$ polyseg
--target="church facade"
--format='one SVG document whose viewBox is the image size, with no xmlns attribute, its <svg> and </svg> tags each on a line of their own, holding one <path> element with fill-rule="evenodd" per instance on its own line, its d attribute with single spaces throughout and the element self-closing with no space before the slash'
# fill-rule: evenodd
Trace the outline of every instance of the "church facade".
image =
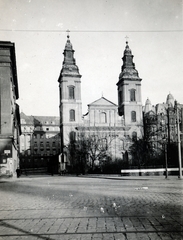
<svg viewBox="0 0 183 240">
<path fill-rule="evenodd" d="M 133 139 L 136 138 L 141 138 L 143 134 L 143 120 L 142 111 L 141 88 L 141 80 L 138 75 L 138 71 L 135 69 L 135 65 L 133 62 L 133 56 L 127 41 L 124 52 L 123 61 L 117 84 L 118 104 L 117 105 L 104 97 L 98 99 L 88 105 L 88 112 L 84 115 L 82 115 L 81 84 L 81 76 L 74 57 L 74 51 L 68 35 L 67 40 L 63 54 L 64 56 L 64 60 L 58 81 L 59 83 L 60 105 L 60 120 L 61 142 L 61 150 L 62 162 L 68 165 L 70 164 L 69 158 L 68 145 L 72 139 L 77 139 L 83 133 L 87 136 L 96 136 L 107 144 L 107 153 L 113 160 L 118 158 L 123 159 L 125 155 L 128 155 L 128 151 Z"/>
</svg>

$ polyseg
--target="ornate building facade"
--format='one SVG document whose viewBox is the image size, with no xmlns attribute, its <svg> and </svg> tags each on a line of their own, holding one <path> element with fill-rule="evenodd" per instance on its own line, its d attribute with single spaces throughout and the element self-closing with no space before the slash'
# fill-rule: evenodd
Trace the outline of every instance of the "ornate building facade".
<svg viewBox="0 0 183 240">
<path fill-rule="evenodd" d="M 146 100 L 145 105 L 143 110 L 144 120 L 144 131 L 146 136 L 147 136 L 153 147 L 157 152 L 161 152 L 163 147 L 166 152 L 168 164 L 169 166 L 178 167 L 178 144 L 183 147 L 182 137 L 183 127 L 182 121 L 183 111 L 183 105 L 178 103 L 175 100 L 172 94 L 168 93 L 165 103 L 159 103 L 154 106 L 149 99 Z M 179 135 L 181 141 L 182 142 L 178 143 L 178 135 Z M 178 132 L 178 128 L 180 128 L 180 132 Z"/>
<path fill-rule="evenodd" d="M 117 84 L 118 88 L 118 93 L 119 105 L 114 104 L 109 100 L 103 97 L 95 101 L 88 105 L 88 112 L 84 115 L 82 115 L 81 86 L 81 76 L 80 74 L 74 58 L 74 51 L 68 35 L 67 40 L 63 54 L 64 54 L 64 59 L 60 75 L 58 80 L 59 84 L 60 100 L 60 117 L 61 139 L 61 144 L 62 162 L 69 164 L 69 155 L 67 150 L 70 140 L 77 138 L 83 132 L 88 136 L 94 135 L 106 140 L 108 152 L 112 159 L 123 158 L 124 154 L 127 153 L 133 138 L 140 138 L 143 133 L 142 102 L 141 101 L 141 80 L 138 75 L 138 71 L 135 69 L 135 65 L 133 62 L 133 56 L 127 42 L 124 52 L 123 63 L 119 77 L 119 80 Z"/>
</svg>

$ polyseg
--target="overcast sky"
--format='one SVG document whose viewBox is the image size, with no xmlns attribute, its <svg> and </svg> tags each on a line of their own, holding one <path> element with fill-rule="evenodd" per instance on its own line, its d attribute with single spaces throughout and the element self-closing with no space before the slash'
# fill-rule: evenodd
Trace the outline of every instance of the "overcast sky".
<svg viewBox="0 0 183 240">
<path fill-rule="evenodd" d="M 19 92 L 20 97 L 18 101 L 21 111 L 28 115 L 51 115 L 59 116 L 59 89 L 58 78 L 62 67 L 63 57 L 63 52 L 67 38 L 66 30 L 70 29 L 70 39 L 74 49 L 76 62 L 82 76 L 81 80 L 83 108 L 83 113 L 86 113 L 88 104 L 100 98 L 102 95 L 109 100 L 117 104 L 117 88 L 116 84 L 121 70 L 123 53 L 125 48 L 125 37 L 128 36 L 129 45 L 134 56 L 134 62 L 140 78 L 142 78 L 142 103 L 145 104 L 145 100 L 149 98 L 153 104 L 165 102 L 167 96 L 170 92 L 178 102 L 183 103 L 183 23 L 182 18 L 183 0 L 82 0 L 0 0 L 0 40 L 13 41 L 16 47 L 17 70 L 18 74 Z"/>
</svg>

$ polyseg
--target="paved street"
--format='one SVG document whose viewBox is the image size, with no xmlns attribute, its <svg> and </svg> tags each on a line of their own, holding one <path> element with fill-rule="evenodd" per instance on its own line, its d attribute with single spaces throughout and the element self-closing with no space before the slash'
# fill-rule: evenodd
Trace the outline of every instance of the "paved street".
<svg viewBox="0 0 183 240">
<path fill-rule="evenodd" d="M 106 176 L 99 177 L 51 176 L 22 176 L 21 178 L 12 180 L 4 179 L 0 179 L 0 240 L 29 239 L 51 239 L 60 239 L 67 240 L 71 239 L 84 240 L 111 240 L 162 239 L 169 239 L 178 240 L 183 239 L 183 181 L 174 176 L 170 176 L 169 180 L 165 180 L 163 176 L 151 177 L 123 177 L 111 176 L 110 178 Z"/>
</svg>

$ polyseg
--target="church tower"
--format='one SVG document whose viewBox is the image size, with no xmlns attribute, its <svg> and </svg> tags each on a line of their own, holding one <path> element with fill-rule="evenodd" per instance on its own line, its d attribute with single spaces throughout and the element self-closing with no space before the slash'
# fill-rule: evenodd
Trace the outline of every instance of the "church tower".
<svg viewBox="0 0 183 240">
<path fill-rule="evenodd" d="M 61 152 L 64 153 L 64 152 L 67 147 L 67 145 L 71 139 L 75 138 L 76 125 L 77 126 L 82 123 L 82 113 L 81 90 L 81 76 L 74 57 L 74 51 L 68 34 L 67 39 L 67 40 L 63 54 L 64 55 L 64 59 L 60 75 L 58 80 L 59 84 L 60 102 L 60 121 L 61 143 Z"/>
<path fill-rule="evenodd" d="M 138 128 L 138 131 L 134 130 L 137 134 L 137 136 L 141 136 L 142 126 L 143 122 L 142 113 L 141 89 L 141 80 L 138 75 L 138 71 L 135 69 L 135 65 L 133 62 L 133 56 L 131 51 L 128 45 L 128 42 L 126 42 L 126 47 L 124 51 L 124 55 L 122 59 L 123 60 L 123 64 L 121 68 L 121 72 L 119 76 L 119 80 L 117 84 L 118 88 L 118 109 L 119 115 L 124 117 L 125 125 L 126 126 L 131 127 L 133 132 L 133 128 Z"/>
</svg>

